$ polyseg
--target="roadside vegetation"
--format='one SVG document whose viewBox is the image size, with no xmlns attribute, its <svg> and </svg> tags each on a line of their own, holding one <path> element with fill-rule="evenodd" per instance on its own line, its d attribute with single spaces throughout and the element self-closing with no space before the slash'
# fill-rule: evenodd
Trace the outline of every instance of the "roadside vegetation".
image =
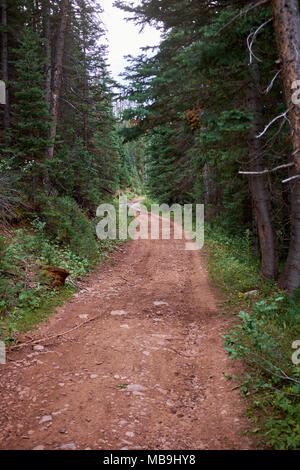
<svg viewBox="0 0 300 470">
<path fill-rule="evenodd" d="M 77 290 L 78 286 L 77 282 L 105 261 L 119 241 L 109 239 L 101 241 L 97 239 L 95 227 L 98 219 L 89 220 L 72 199 L 64 198 L 58 201 L 51 201 L 38 219 L 37 215 L 22 227 L 6 229 L 4 233 L 0 238 L 0 339 L 8 344 L 15 343 L 17 332 L 26 332 L 35 327 L 42 321 L 48 318 L 55 308 L 73 295 Z M 63 269 L 69 273 L 65 285 L 59 288 L 54 286 L 47 274 L 46 266 Z M 117 212 L 118 208 L 118 199 L 108 201 L 114 204 Z M 131 197 L 133 193 L 126 193 L 127 197 Z"/>
<path fill-rule="evenodd" d="M 0 340 L 10 344 L 16 341 L 18 332 L 26 332 L 48 317 L 54 307 L 75 293 L 79 280 L 105 260 L 114 247 L 115 241 L 100 242 L 96 236 L 96 208 L 102 203 L 117 203 L 116 196 L 125 193 L 129 200 L 137 194 L 148 194 L 143 203 L 149 211 L 152 203 L 205 204 L 208 225 L 206 240 L 210 277 L 224 292 L 223 311 L 237 319 L 224 339 L 226 351 L 234 359 L 243 360 L 248 366 L 236 385 L 250 401 L 249 416 L 253 423 L 253 432 L 264 447 L 279 449 L 300 449 L 300 354 L 292 347 L 300 337 L 300 108 L 294 99 L 299 90 L 291 80 L 300 74 L 300 13 L 298 0 L 257 1 L 247 0 L 142 0 L 136 1 L 115 0 L 113 4 L 141 28 L 152 25 L 161 31 L 161 43 L 148 54 L 145 47 L 137 57 L 130 57 L 120 86 L 111 78 L 107 59 L 106 30 L 101 2 L 60 0 L 2 0 L 1 5 L 1 80 L 5 82 L 5 98 L 0 113 Z M 66 284 L 59 288 L 49 278 L 49 268 L 66 271 Z"/>
<path fill-rule="evenodd" d="M 254 256 L 248 233 L 243 237 L 229 236 L 216 228 L 209 228 L 206 235 L 206 250 L 210 276 L 217 286 L 221 288 L 225 299 L 221 306 L 224 314 L 234 315 L 236 320 L 232 329 L 224 337 L 226 351 L 231 358 L 243 360 L 246 365 L 246 372 L 236 377 L 228 377 L 233 383 L 233 387 L 239 387 L 244 396 L 249 399 L 248 416 L 253 425 L 252 432 L 257 438 L 261 447 L 287 450 L 300 448 L 300 367 L 293 363 L 292 354 L 295 362 L 300 359 L 300 355 L 291 345 L 300 338 L 300 290 L 292 297 L 281 291 L 274 282 L 262 280 L 259 271 L 259 259 Z"/>
</svg>

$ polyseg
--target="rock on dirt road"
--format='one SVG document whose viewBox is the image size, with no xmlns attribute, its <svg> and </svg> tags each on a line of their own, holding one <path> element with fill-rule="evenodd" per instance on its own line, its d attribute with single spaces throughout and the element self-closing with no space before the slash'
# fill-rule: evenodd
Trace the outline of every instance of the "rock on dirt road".
<svg viewBox="0 0 300 470">
<path fill-rule="evenodd" d="M 222 335 L 231 320 L 217 313 L 217 294 L 210 286 L 201 251 L 184 251 L 185 242 L 181 240 L 137 240 L 124 245 L 110 260 L 86 280 L 84 288 L 62 307 L 31 336 L 35 339 L 58 334 L 95 317 L 95 321 L 87 323 L 64 336 L 43 342 L 44 348 L 28 347 L 10 352 L 6 366 L 0 366 L 0 449 L 166 449 L 251 449 L 253 444 L 245 434 L 248 424 L 243 415 L 246 405 L 223 373 L 232 374 L 234 365 L 223 350 Z"/>
</svg>

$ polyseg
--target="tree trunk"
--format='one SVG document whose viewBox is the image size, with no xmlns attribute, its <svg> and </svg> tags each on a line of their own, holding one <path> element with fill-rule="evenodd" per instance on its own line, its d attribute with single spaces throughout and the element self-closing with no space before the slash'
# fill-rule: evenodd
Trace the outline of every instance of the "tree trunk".
<svg viewBox="0 0 300 470">
<path fill-rule="evenodd" d="M 293 152 L 295 163 L 295 175 L 300 174 L 300 105 L 292 104 L 292 95 L 294 91 L 292 87 L 293 82 L 300 79 L 300 17 L 298 0 L 271 0 L 273 15 L 273 19 L 278 51 L 282 69 L 282 77 L 287 108 L 289 109 L 289 117 L 291 129 L 291 139 L 293 146 Z M 280 286 L 292 293 L 300 284 L 300 184 L 298 180 L 296 183 L 291 185 L 291 234 L 289 252 L 284 271 L 280 281 Z"/>
<path fill-rule="evenodd" d="M 2 79 L 6 85 L 6 102 L 4 106 L 4 128 L 5 134 L 9 128 L 10 124 L 9 98 L 8 87 L 8 49 L 7 42 L 8 44 L 7 33 L 7 7 L 6 0 L 2 0 L 2 6 L 1 4 L 2 12 L 2 29 L 3 27 L 2 36 L 2 49 L 1 53 L 2 75 Z"/>
<path fill-rule="evenodd" d="M 209 221 L 213 218 L 214 214 L 214 210 L 212 206 L 213 198 L 213 189 L 212 185 L 213 183 L 211 177 L 211 170 L 210 166 L 207 162 L 203 168 L 203 180 L 204 192 L 205 214 L 205 218 L 208 222 Z"/>
<path fill-rule="evenodd" d="M 220 216 L 220 202 L 222 199 L 222 187 L 216 182 L 217 178 L 213 177 L 212 168 L 212 164 L 206 163 L 203 168 L 203 182 L 204 192 L 205 214 L 205 220 L 210 221 L 215 217 Z"/>
<path fill-rule="evenodd" d="M 46 40 L 45 49 L 47 59 L 46 64 L 46 76 L 45 87 L 46 95 L 45 97 L 46 101 L 49 105 L 49 110 L 51 106 L 51 86 L 52 68 L 51 45 L 51 36 L 50 19 L 50 15 L 49 0 L 43 0 L 43 14 L 44 32 L 44 36 Z"/>
<path fill-rule="evenodd" d="M 290 214 L 291 228 L 289 250 L 284 270 L 280 278 L 280 287 L 292 293 L 299 287 L 300 283 L 300 188 L 299 183 L 295 181 L 290 181 L 290 204 L 291 210 Z M 289 171 L 289 176 L 294 176 L 296 173 L 295 169 Z"/>
<path fill-rule="evenodd" d="M 84 0 L 80 5 L 81 9 L 81 20 L 82 26 L 83 46 L 84 61 L 83 59 L 84 72 L 83 97 L 84 104 L 83 125 L 83 135 L 84 145 L 87 150 L 88 146 L 88 108 L 87 104 L 88 98 L 88 82 L 87 59 L 87 37 L 86 14 L 86 5 Z"/>
<path fill-rule="evenodd" d="M 278 260 L 276 242 L 276 238 L 273 226 L 270 197 L 268 186 L 268 176 L 264 174 L 262 175 L 250 175 L 250 186 L 258 232 L 262 262 L 261 271 L 261 277 L 269 279 L 276 279 L 278 274 Z M 259 73 L 257 65 L 253 64 L 250 69 L 252 80 L 249 84 L 247 91 L 247 99 L 248 111 L 254 114 L 252 122 L 252 128 L 248 139 L 250 171 L 257 172 L 265 169 L 263 152 L 262 147 L 262 141 L 255 136 L 261 131 L 262 125 L 262 110 L 261 97 L 259 93 Z"/>
<path fill-rule="evenodd" d="M 52 95 L 52 100 L 51 115 L 52 125 L 50 133 L 50 137 L 52 138 L 52 142 L 49 148 L 48 153 L 48 158 L 53 160 L 54 152 L 55 139 L 57 131 L 57 124 L 59 109 L 59 103 L 62 80 L 63 61 L 64 51 L 65 38 L 67 25 L 68 11 L 70 3 L 70 0 L 62 0 L 61 13 L 61 17 L 56 46 L 56 52 L 54 72 L 53 80 Z"/>
<path fill-rule="evenodd" d="M 44 36 L 46 41 L 45 45 L 46 59 L 46 65 L 45 96 L 45 100 L 48 105 L 49 112 L 51 109 L 51 90 L 52 68 L 51 40 L 50 12 L 49 1 L 47 0 L 43 0 L 42 5 L 42 12 L 43 22 Z M 43 170 L 43 183 L 45 186 L 49 186 L 50 182 L 48 167 L 45 166 Z M 46 159 L 49 155 L 49 148 L 47 148 L 45 152 Z"/>
</svg>

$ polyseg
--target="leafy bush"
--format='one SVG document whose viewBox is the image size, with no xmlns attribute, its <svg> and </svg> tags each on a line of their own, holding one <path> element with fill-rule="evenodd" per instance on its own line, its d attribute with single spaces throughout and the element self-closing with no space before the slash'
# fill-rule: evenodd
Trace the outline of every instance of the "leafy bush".
<svg viewBox="0 0 300 470">
<path fill-rule="evenodd" d="M 244 238 L 238 237 L 230 237 L 218 229 L 214 228 L 206 227 L 206 239 L 210 248 L 211 257 L 213 262 L 209 263 L 209 268 L 211 276 L 229 296 L 236 295 L 240 292 L 246 292 L 255 289 L 261 285 L 259 274 L 259 260 L 254 258 L 248 232 L 247 231 Z"/>
<path fill-rule="evenodd" d="M 209 269 L 212 277 L 223 289 L 228 299 L 227 308 L 232 314 L 238 306 L 243 308 L 238 317 L 239 321 L 231 331 L 225 335 L 225 350 L 234 359 L 242 359 L 247 365 L 247 372 L 242 374 L 238 378 L 240 390 L 252 401 L 248 412 L 256 427 L 251 431 L 260 437 L 262 445 L 278 449 L 300 449 L 300 367 L 293 364 L 292 357 L 293 352 L 292 345 L 294 341 L 300 339 L 300 292 L 293 298 L 279 291 L 274 284 L 262 282 L 259 276 L 259 265 L 253 255 L 247 236 L 242 239 L 229 237 L 217 231 L 208 230 L 206 243 L 209 247 Z M 251 289 L 256 289 L 256 297 L 243 295 Z"/>
<path fill-rule="evenodd" d="M 151 206 L 154 204 L 158 204 L 158 202 L 156 202 L 151 199 L 149 199 L 148 197 L 144 199 L 141 202 L 141 203 L 144 207 L 145 206 L 148 212 L 151 212 Z"/>
<path fill-rule="evenodd" d="M 300 306 L 298 301 L 283 295 L 272 302 L 261 301 L 255 304 L 254 309 L 251 313 L 240 312 L 241 324 L 237 325 L 225 338 L 227 353 L 235 359 L 243 359 L 251 368 L 243 385 L 243 390 L 246 394 L 254 397 L 256 409 L 265 410 L 265 438 L 267 444 L 278 449 L 295 449 L 300 448 L 300 368 L 293 364 L 291 359 L 292 351 L 292 344 L 300 333 Z M 268 411 L 272 406 L 272 413 Z"/>
<path fill-rule="evenodd" d="M 41 267 L 45 265 L 50 265 L 65 269 L 70 273 L 69 282 L 83 276 L 88 271 L 90 264 L 88 259 L 73 252 L 67 247 L 61 247 L 57 241 L 52 241 L 48 239 L 44 231 L 44 223 L 36 219 L 32 225 L 34 233 L 24 229 L 17 230 L 14 237 L 10 243 L 5 247 L 2 241 L 0 248 L 1 255 L 0 262 L 0 318 L 4 319 L 11 329 L 15 331 L 20 323 L 28 314 L 40 308 L 53 297 L 57 296 L 57 290 L 49 287 L 43 278 Z M 69 288 L 73 292 L 73 287 Z"/>
<path fill-rule="evenodd" d="M 109 239 L 101 241 L 96 240 L 94 223 L 90 222 L 72 199 L 68 198 L 52 198 L 44 205 L 42 210 L 43 218 L 35 218 L 31 223 L 30 229 L 17 229 L 11 241 L 0 237 L 0 339 L 6 340 L 13 339 L 15 331 L 26 331 L 44 319 L 63 297 L 67 298 L 76 290 L 73 285 L 75 280 L 84 276 L 97 262 L 103 261 L 118 241 Z M 44 276 L 42 266 L 49 265 L 64 269 L 71 274 L 67 279 L 67 287 L 60 290 L 51 288 Z M 118 213 L 118 200 L 112 202 Z M 133 218 L 129 218 L 128 223 Z"/>
</svg>

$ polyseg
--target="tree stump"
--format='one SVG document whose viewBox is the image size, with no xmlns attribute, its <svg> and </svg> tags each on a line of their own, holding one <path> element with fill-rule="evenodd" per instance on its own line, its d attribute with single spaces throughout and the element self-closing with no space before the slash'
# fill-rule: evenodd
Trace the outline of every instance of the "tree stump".
<svg viewBox="0 0 300 470">
<path fill-rule="evenodd" d="M 63 269 L 50 266 L 44 266 L 43 268 L 43 272 L 49 280 L 51 284 L 52 287 L 61 287 L 65 285 L 65 281 L 66 279 L 70 274 L 70 273 Z"/>
</svg>

